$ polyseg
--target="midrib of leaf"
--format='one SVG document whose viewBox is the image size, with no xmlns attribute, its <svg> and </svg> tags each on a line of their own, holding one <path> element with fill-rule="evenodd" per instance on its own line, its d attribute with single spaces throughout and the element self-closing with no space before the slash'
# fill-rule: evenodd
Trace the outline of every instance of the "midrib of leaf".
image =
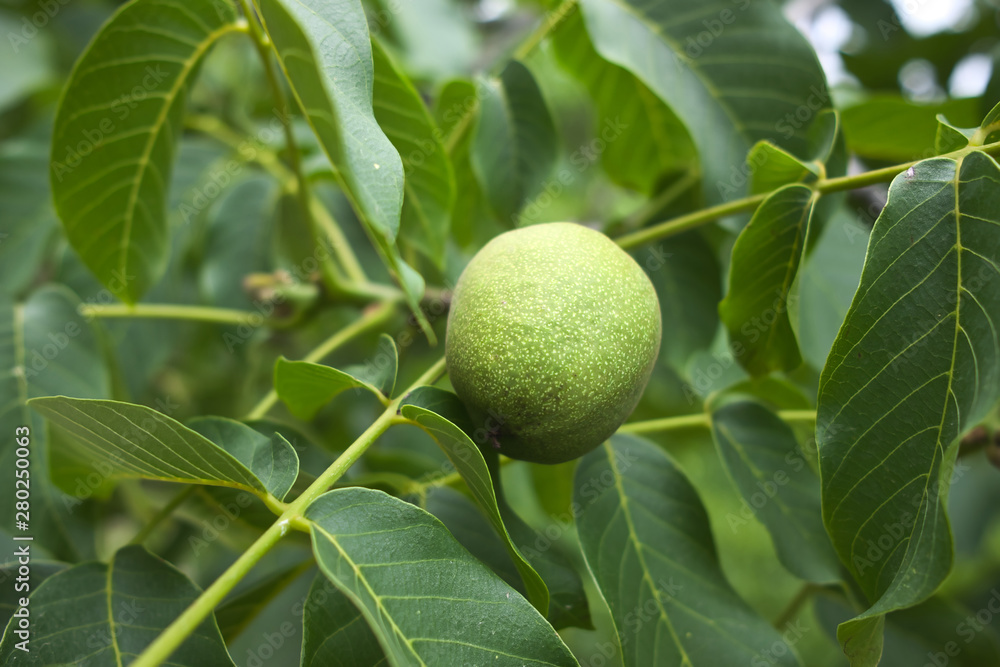
<svg viewBox="0 0 1000 667">
<path fill-rule="evenodd" d="M 128 248 L 130 244 L 132 225 L 137 207 L 139 190 L 144 179 L 146 170 L 149 164 L 152 150 L 166 125 L 166 120 L 170 110 L 184 87 L 188 82 L 188 75 L 204 54 L 217 40 L 227 33 L 242 30 L 238 23 L 229 23 L 209 33 L 195 48 L 191 57 L 187 59 L 171 88 L 166 94 L 158 116 L 149 128 L 149 137 L 137 162 L 138 168 L 136 176 L 133 178 L 125 213 L 123 220 L 125 226 L 122 234 L 120 271 L 122 276 L 128 276 Z M 178 5 L 184 13 L 190 16 L 197 23 L 205 28 L 204 24 L 181 5 Z"/>
<path fill-rule="evenodd" d="M 346 552 L 341 546 L 335 537 L 324 529 L 316 522 L 312 522 L 312 528 L 327 538 L 346 562 L 350 564 L 357 580 L 360 581 L 375 602 L 381 614 L 390 624 L 394 632 L 404 643 L 412 655 L 422 667 L 427 667 L 426 663 L 419 656 L 414 649 L 411 642 L 398 626 L 391 615 L 382 603 L 382 598 L 371 587 L 367 579 L 363 574 L 360 567 Z M 348 591 L 343 591 L 349 595 Z"/>
<path fill-rule="evenodd" d="M 682 665 L 693 667 L 692 662 L 678 636 L 670 618 L 659 597 L 656 586 L 649 576 L 649 569 L 642 550 L 643 544 L 636 531 L 629 506 L 629 501 L 624 489 L 622 482 L 623 477 L 619 469 L 613 452 L 606 442 L 603 447 L 614 477 L 616 489 L 620 499 L 620 506 L 642 570 L 642 577 L 652 594 L 661 618 L 665 621 L 672 639 L 682 655 L 683 659 Z"/>
<path fill-rule="evenodd" d="M 116 624 L 114 619 L 113 608 L 112 575 L 115 564 L 115 559 L 111 557 L 106 570 L 106 604 L 107 608 L 109 629 L 112 647 L 114 650 L 116 663 L 119 667 L 123 667 L 122 658 L 118 642 Z"/>
</svg>

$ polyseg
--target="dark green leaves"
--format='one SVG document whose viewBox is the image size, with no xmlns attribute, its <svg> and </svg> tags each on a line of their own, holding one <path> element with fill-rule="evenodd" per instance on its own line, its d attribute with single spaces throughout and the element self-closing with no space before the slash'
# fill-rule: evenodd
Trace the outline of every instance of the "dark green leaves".
<svg viewBox="0 0 1000 667">
<path fill-rule="evenodd" d="M 233 447 L 232 453 L 217 445 L 199 433 L 148 407 L 107 400 L 88 400 L 53 396 L 31 400 L 31 406 L 74 437 L 74 443 L 95 462 L 107 469 L 107 476 L 157 479 L 182 482 L 194 482 L 241 488 L 263 496 L 272 491 L 287 493 L 289 473 L 294 481 L 298 460 L 290 445 L 279 437 L 266 443 L 251 435 L 252 429 L 219 420 L 203 426 L 215 437 L 227 437 L 226 448 Z M 257 472 L 265 477 L 267 484 L 257 476 Z"/>
<path fill-rule="evenodd" d="M 1000 169 L 991 157 L 974 151 L 960 160 L 932 159 L 918 164 L 892 181 L 888 202 L 872 232 L 860 286 L 825 366 L 820 385 L 817 429 L 823 485 L 824 520 L 838 553 L 874 606 L 860 618 L 841 627 L 841 638 L 870 634 L 867 628 L 886 612 L 912 605 L 928 597 L 946 577 L 953 557 L 945 506 L 956 437 L 983 417 L 1000 397 L 1000 216 Z"/>
<path fill-rule="evenodd" d="M 588 30 L 599 54 L 633 73 L 665 102 L 686 125 L 701 159 L 705 196 L 711 201 L 739 197 L 743 186 L 723 194 L 718 185 L 731 182 L 732 167 L 741 163 L 752 145 L 761 139 L 770 139 L 795 154 L 805 154 L 807 121 L 829 103 L 824 77 L 815 54 L 800 33 L 782 17 L 779 9 L 770 3 L 690 0 L 641 2 L 634 0 L 582 0 L 581 6 Z"/>
<path fill-rule="evenodd" d="M 653 445 L 636 437 L 616 436 L 581 460 L 577 473 L 574 500 L 584 509 L 577 526 L 586 561 L 611 609 L 626 665 L 701 666 L 752 664 L 755 659 L 763 664 L 796 665 L 800 664 L 785 645 L 780 657 L 765 651 L 782 643 L 780 635 L 733 592 L 719 568 L 707 515 L 694 488 L 675 464 Z"/>
<path fill-rule="evenodd" d="M 304 604 L 301 667 L 380 667 L 388 663 L 375 635 L 354 603 L 323 574 L 319 573 L 314 579 Z"/>
<path fill-rule="evenodd" d="M 167 234 L 166 205 L 176 145 L 180 134 L 187 89 L 194 72 L 206 51 L 223 35 L 236 29 L 234 8 L 228 2 L 152 0 L 136 0 L 122 7 L 97 35 L 75 66 L 58 110 L 52 143 L 51 175 L 54 201 L 69 241 L 84 262 L 107 288 L 125 302 L 137 302 L 165 269 L 170 245 Z"/>
<path fill-rule="evenodd" d="M 404 174 L 404 194 L 400 234 L 439 266 L 443 266 L 446 241 L 450 227 L 451 210 L 455 199 L 455 179 L 450 161 L 441 141 L 441 135 L 417 91 L 379 43 L 373 41 L 374 77 L 374 113 L 376 119 L 402 158 Z"/>
<path fill-rule="evenodd" d="M 76 665 L 85 654 L 88 665 L 95 667 L 119 667 L 132 661 L 183 611 L 194 601 L 200 592 L 188 578 L 169 564 L 135 545 L 119 550 L 108 564 L 89 561 L 53 575 L 32 593 L 28 607 L 31 619 L 29 653 L 14 648 L 18 639 L 9 626 L 0 649 L 0 661 L 5 665 Z M 199 625 L 171 656 L 171 663 L 192 667 L 217 667 L 234 664 L 227 651 L 213 616 Z"/>
<path fill-rule="evenodd" d="M 305 513 L 312 526 L 314 550 L 323 573 L 358 606 L 392 665 L 504 664 L 573 666 L 578 664 L 557 634 L 526 600 L 462 548 L 437 519 L 412 505 L 373 490 L 354 488 L 331 491 L 317 499 Z"/>
<path fill-rule="evenodd" d="M 734 347 L 739 346 L 734 353 L 746 369 L 755 375 L 765 374 L 771 370 L 790 370 L 802 363 L 796 338 L 788 312 L 789 295 L 802 254 L 815 199 L 811 189 L 801 185 L 789 185 L 770 195 L 757 210 L 749 224 L 740 235 L 734 247 L 727 297 L 719 304 L 719 311 Z"/>
<path fill-rule="evenodd" d="M 505 226 L 515 226 L 520 209 L 541 190 L 544 180 L 551 171 L 557 156 L 556 130 L 541 92 L 530 71 L 518 61 L 510 61 L 499 78 L 482 82 L 480 89 L 480 115 L 471 149 L 471 160 L 480 184 L 493 211 Z"/>
<path fill-rule="evenodd" d="M 840 580 L 839 562 L 822 523 L 819 480 L 809 467 L 797 444 L 792 429 L 763 405 L 748 400 L 725 405 L 712 413 L 713 435 L 723 461 L 746 505 L 767 528 L 772 537 L 779 558 L 789 571 L 805 580 L 821 583 L 832 583 Z"/>
</svg>

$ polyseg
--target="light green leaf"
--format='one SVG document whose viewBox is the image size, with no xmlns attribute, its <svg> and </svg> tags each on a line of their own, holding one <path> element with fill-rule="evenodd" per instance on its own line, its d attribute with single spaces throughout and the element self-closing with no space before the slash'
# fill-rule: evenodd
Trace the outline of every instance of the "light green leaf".
<svg viewBox="0 0 1000 667">
<path fill-rule="evenodd" d="M 375 490 L 359 488 L 336 489 L 316 499 L 304 513 L 311 525 L 314 551 L 322 572 L 361 610 L 392 666 L 462 664 L 575 666 L 579 665 L 555 631 L 529 603 L 459 545 L 438 520 L 421 509 Z"/>
<path fill-rule="evenodd" d="M 750 192 L 754 194 L 770 192 L 788 184 L 814 182 L 819 176 L 817 165 L 806 163 L 780 147 L 768 141 L 759 141 L 751 150 L 747 157 L 746 162 L 752 174 Z"/>
<path fill-rule="evenodd" d="M 697 157 L 687 130 L 671 109 L 630 72 L 603 59 L 596 51 L 587 34 L 580 12 L 572 12 L 551 35 L 551 42 L 557 57 L 564 68 L 585 87 L 597 108 L 599 125 L 596 132 L 607 144 L 600 156 L 601 166 L 616 183 L 646 194 L 653 194 L 666 175 L 672 172 L 697 169 Z"/>
<path fill-rule="evenodd" d="M 793 297 L 792 288 L 802 255 L 816 198 L 810 188 L 800 185 L 788 185 L 772 194 L 763 202 L 738 238 L 733 249 L 727 296 L 719 305 L 719 313 L 728 330 L 733 347 L 740 346 L 739 361 L 752 375 L 763 375 L 772 370 L 791 370 L 802 364 L 798 345 L 788 312 L 788 302 Z"/>
<path fill-rule="evenodd" d="M 380 367 L 372 363 L 362 366 L 351 366 L 341 370 L 320 364 L 301 361 L 290 361 L 281 356 L 275 364 L 274 379 L 275 391 L 294 415 L 305 420 L 311 420 L 320 408 L 346 389 L 365 388 L 374 394 L 381 402 L 386 403 L 394 388 L 398 364 L 398 352 L 394 341 L 390 335 L 380 334 L 379 350 L 385 350 L 388 362 Z"/>
<path fill-rule="evenodd" d="M 555 126 L 539 87 L 530 71 L 518 61 L 511 60 L 498 78 L 483 81 L 480 90 L 480 114 L 471 147 L 471 162 L 480 185 L 492 210 L 505 226 L 515 226 L 520 211 L 529 199 L 539 193 L 556 160 L 558 149 Z"/>
<path fill-rule="evenodd" d="M 72 441 L 82 455 L 89 455 L 92 460 L 107 470 L 107 476 L 122 478 L 143 478 L 234 487 L 252 492 L 263 497 L 269 493 L 265 484 L 239 459 L 203 436 L 165 415 L 145 406 L 109 400 L 74 399 L 63 396 L 50 396 L 30 400 L 29 405 L 73 437 Z M 250 455 L 248 449 L 241 452 Z"/>
<path fill-rule="evenodd" d="M 281 435 L 275 432 L 268 436 L 262 434 L 250 426 L 234 420 L 220 417 L 200 417 L 192 420 L 187 424 L 190 429 L 200 434 L 230 454 L 247 468 L 264 486 L 271 495 L 279 500 L 284 500 L 298 476 L 299 463 L 297 453 L 290 443 Z"/>
<path fill-rule="evenodd" d="M 943 114 L 936 115 L 937 127 L 934 147 L 936 153 L 942 154 L 965 148 L 975 133 L 977 128 L 964 129 L 951 125 Z"/>
<path fill-rule="evenodd" d="M 790 572 L 805 580 L 825 584 L 838 582 L 841 578 L 839 562 L 824 528 L 822 518 L 819 481 L 800 451 L 792 429 L 763 405 L 748 400 L 726 404 L 712 412 L 713 436 L 723 461 L 745 504 L 765 526 L 770 534 L 780 561 Z"/>
<path fill-rule="evenodd" d="M 466 74 L 470 71 L 477 57 L 478 34 L 476 22 L 459 0 L 423 0 L 419 3 L 395 2 L 391 0 L 381 0 L 377 4 L 383 8 L 373 16 L 374 21 L 370 23 L 373 36 L 383 27 L 399 44 L 407 70 L 417 79 L 437 81 L 444 77 Z"/>
<path fill-rule="evenodd" d="M 51 181 L 55 205 L 69 241 L 86 265 L 111 292 L 130 304 L 138 300 L 163 272 L 170 251 L 166 207 L 172 168 L 190 80 L 206 51 L 222 36 L 239 28 L 231 3 L 196 0 L 182 3 L 169 0 L 134 0 L 122 6 L 102 28 L 75 65 L 59 106 L 52 141 Z"/>
<path fill-rule="evenodd" d="M 577 526 L 584 556 L 604 599 L 609 605 L 626 665 L 656 665 L 666 667 L 690 667 L 749 664 L 800 665 L 796 657 L 789 650 L 780 655 L 768 649 L 783 643 L 780 634 L 746 605 L 733 591 L 720 570 L 707 514 L 694 488 L 674 463 L 659 448 L 639 438 L 617 435 L 582 459 L 576 473 L 574 500 L 582 509 Z"/>
<path fill-rule="evenodd" d="M 952 564 L 952 541 L 945 507 L 957 436 L 983 418 L 1000 397 L 1000 234 L 1000 167 L 989 157 L 976 151 L 958 161 L 945 158 L 926 160 L 892 180 L 888 202 L 872 232 L 860 286 L 824 368 L 820 384 L 817 429 L 823 487 L 824 520 L 838 553 L 873 606 L 857 618 L 840 626 L 840 637 L 875 648 L 882 641 L 877 626 L 884 613 L 916 604 L 932 595 L 947 574 Z"/>
<path fill-rule="evenodd" d="M 400 232 L 401 238 L 411 243 L 442 269 L 444 263 L 445 245 L 450 227 L 450 216 L 455 197 L 455 179 L 450 160 L 441 141 L 441 135 L 416 89 L 377 41 L 372 41 L 374 67 L 374 111 L 376 119 L 402 158 L 404 174 L 404 194 Z"/>
<path fill-rule="evenodd" d="M 301 667 L 381 667 L 390 664 L 379 644 L 378 640 L 361 613 L 351 600 L 333 584 L 321 571 L 314 579 L 304 603 Z"/>
<path fill-rule="evenodd" d="M 83 654 L 89 667 L 119 667 L 132 661 L 178 616 L 198 597 L 200 590 L 183 574 L 171 565 L 138 546 L 127 546 L 117 552 L 108 563 L 86 562 L 50 576 L 30 595 L 30 652 L 21 651 L 14 646 L 19 640 L 12 630 L 16 617 L 12 620 L 0 646 L 0 661 L 5 665 L 78 665 Z M 213 616 L 208 616 L 171 655 L 171 663 L 188 667 L 216 667 L 233 665 Z"/>
<path fill-rule="evenodd" d="M 730 182 L 732 166 L 742 164 L 753 143 L 768 138 L 797 156 L 807 153 L 807 122 L 819 109 L 830 106 L 824 76 L 816 55 L 803 36 L 784 19 L 779 8 L 772 3 L 688 0 L 581 0 L 581 7 L 588 32 L 598 52 L 607 60 L 629 70 L 665 102 L 685 124 L 701 159 L 704 194 L 710 203 L 742 196 L 743 186 L 722 192 L 717 184 Z"/>
<path fill-rule="evenodd" d="M 86 397 L 107 396 L 111 390 L 111 380 L 105 365 L 98 336 L 86 319 L 78 313 L 79 300 L 64 287 L 46 287 L 34 292 L 24 304 L 15 304 L 0 295 L 0 429 L 9 435 L 0 446 L 0 468 L 12 472 L 15 468 L 16 428 L 29 428 L 31 512 L 30 534 L 33 538 L 33 552 L 37 555 L 47 552 L 52 557 L 68 561 L 91 557 L 93 549 L 93 529 L 76 509 L 81 502 L 62 493 L 49 479 L 49 462 L 59 458 L 59 453 L 51 451 L 50 433 L 43 419 L 27 406 L 28 399 L 60 391 Z M 16 499 L 13 493 L 0 495 L 0 510 L 14 521 Z M 75 481 L 92 490 L 89 480 L 82 478 Z M 91 462 L 85 473 L 92 474 L 99 471 Z M 9 484 L 13 488 L 13 472 Z"/>
<path fill-rule="evenodd" d="M 418 306 L 425 286 L 422 277 L 400 258 L 395 242 L 399 229 L 404 193 L 404 172 L 400 155 L 376 121 L 373 109 L 374 76 L 370 36 L 361 0 L 260 0 L 261 16 L 295 96 L 335 171 L 338 181 L 388 268 L 405 292 L 409 304 L 429 339 L 434 340 L 434 335 Z"/>
<path fill-rule="evenodd" d="M 401 404 L 399 411 L 402 416 L 415 422 L 429 434 L 440 446 L 452 464 L 466 482 L 474 498 L 496 532 L 502 539 L 507 551 L 521 575 L 529 601 L 543 614 L 547 613 L 549 606 L 549 593 L 544 581 L 524 557 L 512 540 L 501 514 L 489 469 L 478 447 L 459 425 L 468 421 L 464 408 L 457 396 L 449 392 L 431 387 L 419 387 L 410 393 Z"/>
</svg>

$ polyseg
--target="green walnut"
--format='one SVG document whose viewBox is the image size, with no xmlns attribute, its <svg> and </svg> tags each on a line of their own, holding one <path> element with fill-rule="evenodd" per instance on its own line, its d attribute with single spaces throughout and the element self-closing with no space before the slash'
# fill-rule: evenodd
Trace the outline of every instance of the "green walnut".
<svg viewBox="0 0 1000 667">
<path fill-rule="evenodd" d="M 506 232 L 486 244 L 467 265 L 455 288 L 447 327 L 446 358 L 450 380 L 474 421 L 476 440 L 486 441 L 511 458 L 544 463 L 561 463 L 581 456 L 607 440 L 633 411 L 648 381 L 660 348 L 661 316 L 656 292 L 642 268 L 605 235 L 574 223 L 546 223 Z"/>
</svg>

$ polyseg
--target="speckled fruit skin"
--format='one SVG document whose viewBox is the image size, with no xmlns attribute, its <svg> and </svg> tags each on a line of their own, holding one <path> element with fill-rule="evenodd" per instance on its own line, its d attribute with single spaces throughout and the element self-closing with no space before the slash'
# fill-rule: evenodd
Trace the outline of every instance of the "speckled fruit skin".
<svg viewBox="0 0 1000 667">
<path fill-rule="evenodd" d="M 454 291 L 446 337 L 446 360 L 452 384 L 482 435 L 508 457 L 543 463 L 560 463 L 584 455 L 611 436 L 635 408 L 652 372 L 660 346 L 661 318 L 657 296 L 646 274 L 632 258 L 601 233 L 573 223 L 547 223 L 505 232 L 485 245 L 463 271 Z"/>
</svg>

